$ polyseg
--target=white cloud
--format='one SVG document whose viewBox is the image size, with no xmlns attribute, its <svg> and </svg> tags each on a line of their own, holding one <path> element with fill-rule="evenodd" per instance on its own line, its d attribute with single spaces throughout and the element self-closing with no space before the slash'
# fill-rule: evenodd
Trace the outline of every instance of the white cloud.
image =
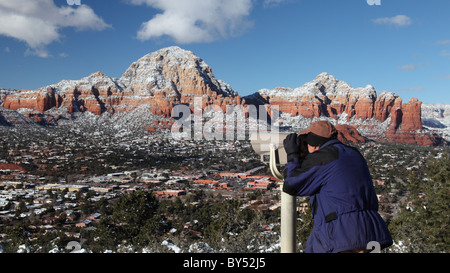
<svg viewBox="0 0 450 273">
<path fill-rule="evenodd" d="M 143 41 L 164 36 L 169 36 L 179 43 L 210 42 L 218 39 L 241 34 L 247 29 L 252 26 L 252 22 L 248 18 L 252 5 L 252 0 L 127 0 L 131 3 L 137 5 L 145 5 L 163 11 L 148 21 L 143 23 L 137 34 L 138 39 Z"/>
<path fill-rule="evenodd" d="M 394 25 L 394 26 L 403 27 L 408 26 L 412 24 L 412 19 L 409 17 L 405 15 L 396 15 L 398 16 L 391 17 L 387 17 L 375 19 L 372 21 L 377 24 Z"/>
<path fill-rule="evenodd" d="M 442 50 L 439 55 L 445 57 L 449 57 L 450 56 L 450 52 L 449 52 L 446 50 Z"/>
<path fill-rule="evenodd" d="M 439 75 L 435 76 L 435 78 L 440 79 L 450 79 L 450 74 L 446 74 L 448 75 Z"/>
<path fill-rule="evenodd" d="M 280 5 L 281 3 L 287 1 L 285 0 L 264 0 L 263 5 L 265 7 L 274 7 Z"/>
<path fill-rule="evenodd" d="M 397 69 L 399 70 L 408 71 L 412 71 L 417 69 L 419 67 L 414 64 L 405 64 L 407 65 L 398 66 Z"/>
<path fill-rule="evenodd" d="M 412 64 L 408 64 L 402 65 L 397 67 L 398 70 L 407 71 L 412 71 L 428 66 L 428 63 L 418 63 L 414 64 L 414 63 Z"/>
<path fill-rule="evenodd" d="M 45 58 L 50 56 L 46 48 L 47 45 L 60 40 L 60 28 L 72 27 L 80 31 L 88 29 L 97 30 L 102 30 L 111 27 L 98 17 L 90 7 L 86 5 L 74 6 L 65 6 L 59 7 L 55 5 L 54 0 L 0 0 L 0 35 L 11 37 L 25 42 L 29 47 L 26 52 L 27 56 L 29 54 Z"/>
<path fill-rule="evenodd" d="M 440 40 L 436 42 L 436 44 L 441 45 L 445 45 L 450 44 L 450 40 Z"/>
<path fill-rule="evenodd" d="M 392 91 L 399 92 L 417 92 L 424 91 L 427 89 L 421 86 L 417 86 L 417 87 L 404 88 L 400 89 L 395 89 Z"/>
<path fill-rule="evenodd" d="M 45 47 L 38 47 L 36 48 L 28 48 L 25 53 L 25 56 L 33 55 L 36 56 L 43 58 L 47 58 L 51 56 L 50 54 Z"/>
</svg>

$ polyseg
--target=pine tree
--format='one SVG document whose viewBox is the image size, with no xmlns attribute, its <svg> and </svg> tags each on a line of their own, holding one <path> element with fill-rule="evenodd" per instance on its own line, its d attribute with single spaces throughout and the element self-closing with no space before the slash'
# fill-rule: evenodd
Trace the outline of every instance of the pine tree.
<svg viewBox="0 0 450 273">
<path fill-rule="evenodd" d="M 444 154 L 441 158 L 432 160 L 427 164 L 425 174 L 427 179 L 419 180 L 413 178 L 408 188 L 410 194 L 410 198 L 407 204 L 401 210 L 397 218 L 390 223 L 389 227 L 396 242 L 402 242 L 403 251 L 410 252 L 450 252 L 450 215 L 449 211 L 450 197 L 450 158 L 449 154 Z"/>
<path fill-rule="evenodd" d="M 121 196 L 115 204 L 113 210 L 112 219 L 118 234 L 126 241 L 132 243 L 136 246 L 145 246 L 149 241 L 142 241 L 142 239 L 152 237 L 156 232 L 160 231 L 160 227 L 154 228 L 160 222 L 159 217 L 156 213 L 158 208 L 158 202 L 151 192 L 137 191 L 130 194 Z"/>
</svg>

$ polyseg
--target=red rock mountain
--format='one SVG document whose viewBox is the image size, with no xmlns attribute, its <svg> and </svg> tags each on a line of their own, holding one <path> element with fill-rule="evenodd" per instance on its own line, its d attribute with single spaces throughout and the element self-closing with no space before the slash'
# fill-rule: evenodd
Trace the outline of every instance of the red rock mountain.
<svg viewBox="0 0 450 273">
<path fill-rule="evenodd" d="M 35 90 L 10 90 L 0 89 L 0 106 L 8 111 L 17 110 L 38 123 L 50 116 L 48 109 L 65 109 L 66 113 L 84 112 L 88 111 L 98 115 L 134 111 L 138 106 L 148 105 L 153 114 L 169 117 L 175 104 L 192 105 L 194 97 L 202 97 L 204 107 L 211 104 L 218 105 L 224 110 L 229 105 L 257 104 L 262 105 L 277 105 L 282 113 L 291 117 L 318 118 L 328 118 L 340 125 L 341 138 L 353 141 L 364 141 L 359 132 L 365 136 L 379 140 L 426 145 L 434 145 L 439 143 L 439 138 L 423 130 L 421 118 L 421 102 L 414 98 L 406 104 L 394 93 L 384 92 L 378 96 L 372 85 L 364 88 L 354 88 L 326 73 L 319 74 L 314 80 L 294 89 L 289 88 L 263 89 L 252 95 L 242 98 L 226 83 L 215 78 L 210 67 L 192 52 L 176 47 L 168 47 L 146 55 L 131 65 L 120 78 L 113 78 L 98 72 L 79 80 L 67 80 Z"/>
<path fill-rule="evenodd" d="M 169 47 L 149 54 L 134 62 L 119 79 L 107 76 L 100 72 L 95 73 L 80 80 L 62 81 L 60 83 L 35 90 L 21 90 L 14 93 L 10 93 L 3 98 L 3 107 L 12 110 L 23 108 L 33 109 L 41 112 L 56 107 L 67 106 L 68 113 L 88 111 L 98 115 L 106 112 L 113 113 L 133 110 L 140 105 L 149 104 L 153 113 L 170 117 L 173 105 L 181 103 L 189 103 L 196 96 L 203 96 L 205 105 L 216 104 L 224 107 L 228 104 L 241 104 L 241 98 L 231 88 L 228 84 L 215 78 L 209 66 L 201 59 L 190 52 L 177 47 Z"/>
<path fill-rule="evenodd" d="M 425 145 L 435 145 L 442 142 L 442 138 L 431 133 L 423 130 L 421 115 L 421 102 L 414 98 L 405 104 L 397 94 L 385 91 L 378 96 L 374 87 L 369 85 L 364 88 L 353 88 L 344 81 L 340 81 L 328 73 L 321 73 L 314 80 L 294 89 L 288 88 L 263 89 L 252 95 L 244 98 L 250 103 L 277 105 L 280 111 L 292 117 L 301 116 L 311 119 L 318 118 L 328 118 L 338 124 L 348 124 L 356 128 L 369 138 L 385 141 Z M 348 132 L 348 126 L 345 130 L 341 127 L 342 132 Z"/>
</svg>

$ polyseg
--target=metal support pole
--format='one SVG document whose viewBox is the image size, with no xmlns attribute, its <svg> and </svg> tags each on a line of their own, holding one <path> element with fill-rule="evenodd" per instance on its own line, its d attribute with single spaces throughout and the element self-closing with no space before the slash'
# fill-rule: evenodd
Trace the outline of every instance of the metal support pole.
<svg viewBox="0 0 450 273">
<path fill-rule="evenodd" d="M 296 207 L 296 197 L 283 192 L 282 187 L 282 183 L 280 183 L 281 197 L 281 253 L 296 253 L 296 215 L 295 211 Z"/>
<path fill-rule="evenodd" d="M 275 152 L 277 147 L 271 143 L 270 148 L 270 169 L 272 173 L 276 178 L 280 180 L 279 185 L 281 193 L 281 253 L 296 253 L 296 210 L 295 212 L 296 204 L 296 197 L 288 194 L 283 191 L 284 176 L 279 172 L 276 166 L 276 160 Z"/>
</svg>

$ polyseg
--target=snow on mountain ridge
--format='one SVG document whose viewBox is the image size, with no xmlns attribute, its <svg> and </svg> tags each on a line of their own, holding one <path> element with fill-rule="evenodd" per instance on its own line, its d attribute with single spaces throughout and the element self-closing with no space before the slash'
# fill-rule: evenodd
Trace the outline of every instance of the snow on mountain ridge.
<svg viewBox="0 0 450 273">
<path fill-rule="evenodd" d="M 222 81 L 215 78 L 210 67 L 199 57 L 190 51 L 182 49 L 176 46 L 164 48 L 146 55 L 141 58 L 137 61 L 132 63 L 128 69 L 123 74 L 120 80 L 126 87 L 134 91 L 144 91 L 148 92 L 168 90 L 173 89 L 176 84 L 190 79 L 195 80 L 196 75 L 200 77 L 206 82 L 217 88 L 217 91 L 221 92 L 227 96 L 236 96 L 237 92 L 233 91 L 230 85 Z"/>
<path fill-rule="evenodd" d="M 39 88 L 38 91 L 44 91 L 49 88 L 53 89 L 56 93 L 61 95 L 71 89 L 78 88 L 90 89 L 92 87 L 99 89 L 107 89 L 114 86 L 121 90 L 126 89 L 119 79 L 110 77 L 106 75 L 99 71 L 90 75 L 79 80 L 63 80 L 58 83 L 43 87 Z"/>
<path fill-rule="evenodd" d="M 361 88 L 354 88 L 344 81 L 339 80 L 335 77 L 327 72 L 323 72 L 317 76 L 314 80 L 305 83 L 297 88 L 279 87 L 272 89 L 261 89 L 257 91 L 260 95 L 274 97 L 295 98 L 306 97 L 323 99 L 326 97 L 332 101 L 335 99 L 347 101 L 353 101 L 361 99 L 366 99 L 375 101 L 377 96 L 375 88 L 371 85 Z"/>
<path fill-rule="evenodd" d="M 422 103 L 422 111 L 421 113 L 424 126 L 429 128 L 442 134 L 443 138 L 450 142 L 450 104 L 438 104 Z"/>
<path fill-rule="evenodd" d="M 422 106 L 422 114 L 424 117 L 431 118 L 436 118 L 440 119 L 443 118 L 450 117 L 450 104 L 439 104 L 423 103 Z"/>
<path fill-rule="evenodd" d="M 216 87 L 218 91 L 222 93 L 226 96 L 238 96 L 237 92 L 225 81 L 216 79 L 212 72 L 210 67 L 200 58 L 190 51 L 182 49 L 176 46 L 172 46 L 149 53 L 132 63 L 120 78 L 114 78 L 106 75 L 99 71 L 94 73 L 79 80 L 62 80 L 55 84 L 41 87 L 35 90 L 21 90 L 21 95 L 29 91 L 31 95 L 37 92 L 47 92 L 50 88 L 57 94 L 62 95 L 69 90 L 77 88 L 84 89 L 96 88 L 106 90 L 110 88 L 114 88 L 119 91 L 137 91 L 137 93 L 152 94 L 159 91 L 176 89 L 176 83 L 180 81 L 180 77 L 185 76 L 194 77 L 188 71 L 189 69 L 198 70 L 199 75 L 207 82 Z M 7 95 L 19 92 L 19 90 L 7 89 L 0 89 L 0 104 Z M 187 75 L 179 75 L 184 72 Z M 166 94 L 169 96 L 174 94 Z M 181 69 L 181 72 L 176 70 Z M 141 88 L 134 88 L 137 86 Z"/>
<path fill-rule="evenodd" d="M 419 143 L 414 136 L 415 132 L 423 129 L 420 117 L 421 102 L 414 100 L 404 104 L 396 93 L 383 91 L 377 99 L 377 92 L 372 85 L 354 88 L 326 72 L 317 75 L 313 80 L 295 88 L 278 87 L 273 89 L 262 89 L 251 95 L 242 98 L 226 82 L 216 79 L 209 66 L 192 52 L 176 47 L 169 47 L 147 54 L 131 64 L 120 78 L 113 78 L 97 72 L 78 80 L 67 80 L 35 90 L 28 90 L 13 92 L 0 88 L 0 105 L 39 121 L 49 118 L 46 114 L 55 109 L 65 110 L 55 118 L 55 122 L 62 118 L 72 121 L 80 116 L 82 120 L 97 116 L 108 118 L 117 117 L 126 112 L 123 120 L 133 120 L 135 116 L 129 114 L 141 107 L 147 107 L 152 115 L 170 117 L 174 105 L 183 104 L 192 104 L 195 97 L 202 97 L 207 105 L 214 104 L 224 108 L 228 105 L 254 104 L 259 105 L 276 105 L 285 114 L 289 114 L 284 125 L 291 124 L 291 126 L 302 124 L 314 118 L 331 118 L 340 123 L 355 125 L 367 131 L 367 134 L 382 135 L 386 130 L 390 130 L 389 140 Z M 431 138 L 420 140 L 420 143 L 438 143 Z M 382 128 L 376 131 L 371 128 Z"/>
</svg>

